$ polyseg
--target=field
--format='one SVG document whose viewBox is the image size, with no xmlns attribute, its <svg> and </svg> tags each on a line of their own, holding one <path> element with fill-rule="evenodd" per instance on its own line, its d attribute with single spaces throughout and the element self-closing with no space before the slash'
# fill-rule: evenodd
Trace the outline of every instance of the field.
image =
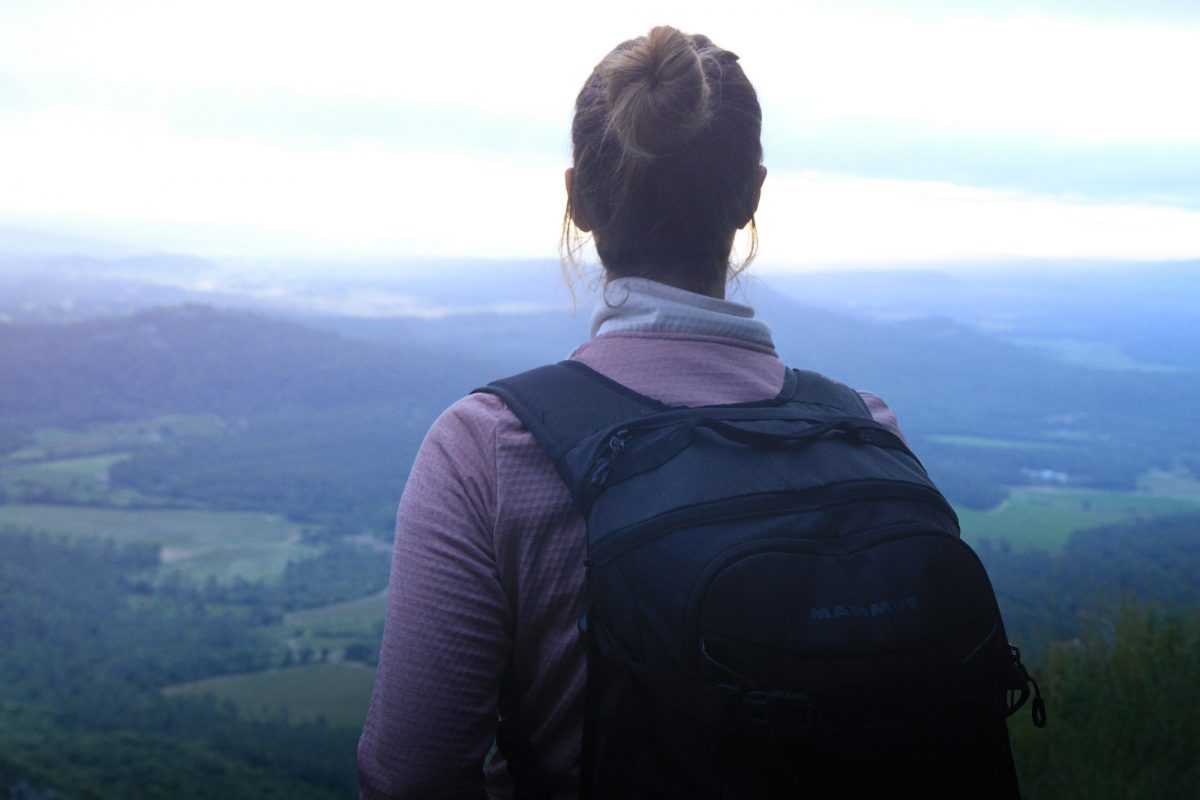
<svg viewBox="0 0 1200 800">
<path fill-rule="evenodd" d="M 127 509 L 31 504 L 0 505 L 0 528 L 33 529 L 68 537 L 107 538 L 120 543 L 147 543 L 161 545 L 162 573 L 181 572 L 184 576 L 203 582 L 211 576 L 223 582 L 240 578 L 253 581 L 278 577 L 288 562 L 316 555 L 316 548 L 301 543 L 302 527 L 277 515 L 252 512 L 223 512 L 192 509 Z"/>
<path fill-rule="evenodd" d="M 1166 373 L 1181 372 L 1183 368 L 1162 364 L 1146 363 L 1130 357 L 1117 346 L 1100 342 L 1066 338 L 1015 338 L 1013 342 L 1042 350 L 1065 362 L 1100 369 Z"/>
<path fill-rule="evenodd" d="M 215 435 L 225 429 L 225 424 L 215 415 L 165 415 L 136 421 L 99 423 L 79 428 L 43 428 L 33 431 L 27 442 L 17 449 L 0 456 L 0 496 L 10 502 L 48 503 L 53 502 L 118 507 L 167 506 L 167 499 L 150 497 L 128 489 L 114 490 L 109 483 L 109 470 L 115 464 L 129 458 L 139 449 L 156 445 L 172 439 L 185 439 Z"/>
<path fill-rule="evenodd" d="M 1184 500 L 1193 503 L 1200 503 L 1200 481 L 1185 472 L 1173 472 L 1162 470 L 1151 470 L 1141 476 L 1138 482 L 1139 490 L 1159 496 Z"/>
<path fill-rule="evenodd" d="M 375 669 L 360 663 L 332 660 L 320 663 L 304 664 L 256 673 L 218 677 L 169 687 L 166 693 L 210 693 L 222 700 L 233 702 L 247 719 L 260 719 L 277 715 L 285 709 L 291 721 L 324 719 L 331 725 L 361 726 L 369 703 Z M 263 632 L 296 654 L 308 653 L 308 657 L 341 658 L 346 646 L 356 644 L 373 654 L 377 652 L 386 606 L 386 592 L 379 592 L 357 600 L 286 614 L 282 623 Z"/>
<path fill-rule="evenodd" d="M 313 609 L 288 613 L 284 619 L 284 626 L 293 629 L 303 629 L 315 635 L 343 637 L 353 635 L 374 635 L 383 622 L 386 609 L 386 591 L 354 600 Z"/>
<path fill-rule="evenodd" d="M 1049 450 L 1060 449 L 1062 445 L 1046 442 L 1042 442 L 960 435 L 934 435 L 927 438 L 939 444 L 989 449 L 1014 450 Z"/>
<path fill-rule="evenodd" d="M 113 496 L 108 487 L 108 471 L 112 465 L 128 457 L 128 453 L 109 453 L 98 455 L 85 455 L 44 461 L 18 460 L 0 469 L 0 489 L 15 497 L 24 497 L 41 492 L 84 502 L 90 501 L 107 505 L 121 505 L 120 499 Z"/>
<path fill-rule="evenodd" d="M 1155 491 L 1112 492 L 1032 487 L 1011 488 L 1009 499 L 997 509 L 983 512 L 957 508 L 965 541 L 976 542 L 985 539 L 1008 542 L 1014 548 L 1036 547 L 1046 550 L 1056 550 L 1064 544 L 1072 532 L 1128 521 L 1200 509 L 1200 493 Z M 1164 489 L 1165 482 L 1158 478 Z"/>
<path fill-rule="evenodd" d="M 168 499 L 149 496 L 128 488 L 114 489 L 109 484 L 109 471 L 112 466 L 130 457 L 128 452 L 109 453 L 73 456 L 49 460 L 9 459 L 0 462 L 0 495 L 15 503 L 64 503 L 123 508 L 165 507 L 172 504 Z"/>
<path fill-rule="evenodd" d="M 78 430 L 42 429 L 27 445 L 0 458 L 0 501 L 0 529 L 38 529 L 54 535 L 157 544 L 161 549 L 160 578 L 176 573 L 190 581 L 270 581 L 281 576 L 289 562 L 314 557 L 323 548 L 304 542 L 305 527 L 279 514 L 157 507 L 169 501 L 126 490 L 114 492 L 108 482 L 108 469 L 140 449 L 173 437 L 215 435 L 224 427 L 214 416 L 160 417 L 133 423 L 105 424 Z M 324 719 L 331 725 L 361 726 L 369 700 L 374 670 L 362 662 L 377 654 L 386 608 L 386 592 L 375 592 L 357 599 L 285 614 L 281 622 L 258 630 L 282 657 L 282 666 L 263 672 L 222 676 L 169 687 L 167 694 L 210 694 L 233 703 L 247 720 L 285 716 L 292 721 Z M 1012 487 L 1007 502 L 988 512 L 959 509 L 965 540 L 1007 541 L 1012 547 L 1056 551 L 1074 531 L 1200 508 L 1200 483 L 1185 473 L 1154 471 L 1145 474 L 1134 492 L 1103 492 L 1061 487 Z M 1046 452 L 1060 449 L 1062 444 L 966 436 L 932 436 L 938 444 L 996 451 Z"/>
<path fill-rule="evenodd" d="M 201 583 L 211 578 L 219 582 L 271 580 L 282 574 L 288 563 L 315 556 L 320 549 L 302 543 L 303 527 L 275 514 L 162 507 L 171 502 L 166 498 L 150 497 L 128 489 L 112 490 L 107 475 L 113 465 L 131 456 L 133 451 L 172 439 L 214 436 L 226 428 L 216 415 L 195 415 L 164 415 L 137 421 L 102 423 L 76 429 L 46 428 L 35 430 L 26 446 L 0 457 L 0 524 L 70 537 L 108 538 L 121 543 L 147 543 L 161 546 L 160 577 L 175 573 Z"/>
<path fill-rule="evenodd" d="M 324 663 L 297 666 L 241 675 L 223 676 L 169 687 L 164 691 L 168 694 L 212 694 L 222 700 L 228 700 L 237 705 L 244 716 L 253 719 L 269 718 L 283 713 L 292 721 L 325 719 L 330 725 L 361 727 L 368 707 L 374 676 L 374 668 L 354 663 Z"/>
<path fill-rule="evenodd" d="M 60 428 L 43 428 L 34 432 L 28 445 L 7 455 L 4 460 L 10 463 L 55 460 L 125 450 L 139 446 L 156 444 L 170 438 L 214 435 L 225 429 L 225 423 L 213 414 L 197 415 L 165 415 L 132 422 L 99 423 L 76 429 Z"/>
<path fill-rule="evenodd" d="M 304 658 L 303 653 L 334 661 L 346 659 L 347 647 L 356 652 L 352 659 L 372 658 L 377 654 L 386 612 L 386 589 L 355 600 L 286 613 L 280 623 L 263 628 L 261 632 L 281 649 L 286 648 L 295 657 Z"/>
<path fill-rule="evenodd" d="M 226 424 L 212 415 L 171 415 L 133 422 L 105 423 L 77 429 L 47 428 L 36 430 L 25 445 L 0 457 L 0 536 L 6 531 L 34 530 L 69 538 L 111 539 L 116 542 L 153 544 L 160 547 L 159 579 L 176 573 L 190 582 L 273 581 L 283 573 L 288 563 L 314 557 L 324 548 L 304 542 L 305 527 L 277 514 L 163 506 L 174 501 L 126 490 L 114 491 L 108 481 L 109 468 L 141 449 L 173 438 L 211 436 L 220 433 Z M 357 658 L 374 656 L 383 622 L 385 593 L 374 592 L 365 598 L 287 614 L 281 623 L 262 630 L 292 665 L 260 673 L 225 676 L 173 687 L 172 693 L 210 693 L 235 703 L 248 719 L 285 714 L 294 721 L 324 718 L 331 724 L 361 726 L 369 698 L 374 669 L 359 662 L 343 661 L 349 647 L 357 649 Z"/>
</svg>

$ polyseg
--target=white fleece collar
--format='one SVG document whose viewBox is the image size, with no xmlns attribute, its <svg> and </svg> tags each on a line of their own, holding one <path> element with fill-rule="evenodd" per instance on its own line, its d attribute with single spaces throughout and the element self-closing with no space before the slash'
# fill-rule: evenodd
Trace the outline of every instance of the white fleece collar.
<svg viewBox="0 0 1200 800">
<path fill-rule="evenodd" d="M 749 306 L 688 291 L 643 278 L 623 277 L 609 282 L 602 298 L 594 308 L 591 324 L 591 336 L 617 332 L 646 331 L 707 335 L 740 339 L 768 347 L 774 347 L 770 330 L 766 323 L 756 318 L 754 310 Z"/>
</svg>

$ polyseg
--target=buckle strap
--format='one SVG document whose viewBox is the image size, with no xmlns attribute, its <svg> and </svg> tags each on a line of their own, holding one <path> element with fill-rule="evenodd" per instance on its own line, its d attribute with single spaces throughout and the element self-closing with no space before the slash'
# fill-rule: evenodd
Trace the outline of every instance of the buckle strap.
<svg viewBox="0 0 1200 800">
<path fill-rule="evenodd" d="M 807 741 L 811 736 L 813 724 L 813 704 L 806 695 L 775 690 L 746 690 L 730 684 L 721 684 L 719 688 L 730 695 L 732 713 L 729 726 L 733 731 L 779 742 L 796 743 Z"/>
<path fill-rule="evenodd" d="M 530 737 L 519 705 L 519 688 L 514 660 L 511 656 L 502 675 L 498 706 L 498 716 L 496 734 L 497 751 L 505 758 L 514 786 L 513 796 L 515 800 L 548 800 L 549 796 L 531 746 Z"/>
</svg>

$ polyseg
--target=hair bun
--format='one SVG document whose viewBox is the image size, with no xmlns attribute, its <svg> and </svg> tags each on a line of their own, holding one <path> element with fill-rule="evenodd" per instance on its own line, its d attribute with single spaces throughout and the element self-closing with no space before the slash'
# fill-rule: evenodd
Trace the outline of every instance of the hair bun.
<svg viewBox="0 0 1200 800">
<path fill-rule="evenodd" d="M 711 46 L 700 49 L 697 44 L 708 44 L 700 37 L 693 38 L 670 26 L 660 26 L 633 42 L 631 47 L 613 52 L 602 67 L 610 114 L 607 132 L 616 137 L 627 154 L 643 158 L 655 158 L 666 154 L 694 137 L 709 121 L 711 114 L 709 107 L 710 88 L 703 61 L 711 56 Z"/>
</svg>

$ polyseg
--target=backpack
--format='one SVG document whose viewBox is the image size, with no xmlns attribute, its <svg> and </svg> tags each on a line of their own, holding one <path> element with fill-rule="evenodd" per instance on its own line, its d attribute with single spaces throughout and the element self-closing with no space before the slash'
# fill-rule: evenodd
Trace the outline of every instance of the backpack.
<svg viewBox="0 0 1200 800">
<path fill-rule="evenodd" d="M 567 360 L 492 383 L 480 390 L 501 397 L 549 455 L 587 523 L 588 552 L 583 631 L 588 663 L 580 796 L 596 798 L 779 798 L 871 795 L 980 798 L 1020 796 L 1005 721 L 1035 690 L 1034 723 L 1044 724 L 1044 702 L 1007 638 L 993 590 L 978 556 L 961 540 L 957 517 L 902 439 L 872 418 L 858 393 L 815 373 L 790 370 L 779 396 L 764 402 L 673 408 L 634 392 L 581 364 Z M 497 741 L 513 775 L 518 798 L 546 796 L 520 715 L 511 662 L 503 680 Z"/>
</svg>

